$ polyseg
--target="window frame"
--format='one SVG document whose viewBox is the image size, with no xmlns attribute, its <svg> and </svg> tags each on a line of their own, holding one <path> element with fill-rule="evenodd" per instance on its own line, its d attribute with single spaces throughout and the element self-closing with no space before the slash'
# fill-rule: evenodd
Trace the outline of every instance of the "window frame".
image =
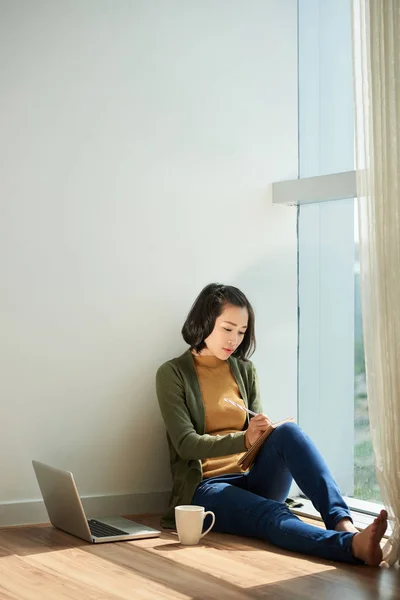
<svg viewBox="0 0 400 600">
<path fill-rule="evenodd" d="M 354 266 L 354 200 L 357 196 L 356 173 L 354 169 L 354 115 L 351 26 L 351 0 L 298 0 L 298 90 L 299 112 L 299 152 L 298 179 L 272 183 L 272 200 L 274 204 L 298 207 L 298 300 L 299 316 L 298 353 L 298 407 L 299 423 L 320 447 L 351 509 L 369 515 L 377 515 L 381 505 L 351 497 L 354 474 L 354 280 L 350 281 Z M 338 295 L 331 297 L 324 290 L 328 282 L 327 269 L 335 269 L 336 288 L 347 290 L 349 307 L 347 311 Z M 325 358 L 327 340 L 332 329 L 329 320 L 330 316 L 340 331 L 334 331 L 339 344 L 343 343 L 345 352 L 340 353 L 340 346 L 329 350 L 333 362 L 331 370 Z M 308 311 L 304 309 L 303 301 L 307 296 L 311 304 Z M 305 259 L 308 268 L 302 271 L 302 263 Z M 352 358 L 349 365 L 350 350 Z"/>
</svg>

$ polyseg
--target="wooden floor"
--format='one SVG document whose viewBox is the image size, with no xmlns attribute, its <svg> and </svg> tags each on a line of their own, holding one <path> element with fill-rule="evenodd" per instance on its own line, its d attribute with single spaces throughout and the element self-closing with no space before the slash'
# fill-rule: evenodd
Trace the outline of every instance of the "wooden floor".
<svg viewBox="0 0 400 600">
<path fill-rule="evenodd" d="M 400 571 L 395 569 L 379 569 L 352 566 L 315 559 L 283 551 L 259 541 L 214 533 L 208 534 L 197 547 L 184 547 L 179 544 L 176 533 L 164 530 L 160 538 L 126 542 L 92 545 L 47 526 L 0 529 L 0 600 L 54 600 L 165 599 L 182 600 L 219 599 L 241 600 L 255 598 L 270 598 L 276 600 L 318 599 L 329 600 L 389 600 L 400 599 Z M 135 519 L 159 528 L 159 519 L 154 516 Z"/>
</svg>

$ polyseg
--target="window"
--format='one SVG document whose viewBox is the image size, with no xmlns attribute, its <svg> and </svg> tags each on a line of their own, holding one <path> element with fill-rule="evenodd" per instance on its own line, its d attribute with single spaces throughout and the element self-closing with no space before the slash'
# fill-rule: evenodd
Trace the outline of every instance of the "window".
<svg viewBox="0 0 400 600">
<path fill-rule="evenodd" d="M 298 412 L 300 424 L 312 438 L 325 457 L 344 495 L 362 500 L 382 502 L 376 480 L 368 414 L 362 322 L 360 271 L 358 247 L 357 204 L 354 199 L 302 205 L 299 211 L 299 400 Z"/>
<path fill-rule="evenodd" d="M 299 320 L 298 397 L 299 423 L 314 440 L 326 459 L 344 495 L 365 500 L 380 501 L 374 470 L 367 407 L 358 261 L 358 245 L 356 205 L 355 200 L 353 86 L 351 26 L 351 0 L 299 0 L 299 173 L 300 181 L 274 184 L 274 201 L 298 204 Z"/>
<path fill-rule="evenodd" d="M 329 201 L 329 184 L 325 201 L 299 206 L 298 237 L 299 284 L 299 330 L 298 405 L 299 423 L 315 442 L 327 461 L 344 495 L 352 497 L 354 490 L 354 198 L 343 196 L 341 200 Z M 351 14 L 351 0 L 299 0 L 299 177 L 304 178 L 354 170 L 354 131 Z"/>
</svg>

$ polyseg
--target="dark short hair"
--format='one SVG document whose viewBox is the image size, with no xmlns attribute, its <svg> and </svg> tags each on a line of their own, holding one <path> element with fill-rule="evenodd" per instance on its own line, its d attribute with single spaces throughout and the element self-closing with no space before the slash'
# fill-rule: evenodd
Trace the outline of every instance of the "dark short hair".
<svg viewBox="0 0 400 600">
<path fill-rule="evenodd" d="M 232 286 L 215 283 L 210 283 L 200 293 L 196 299 L 187 317 L 182 329 L 182 335 L 186 343 L 189 344 L 191 350 L 195 350 L 198 353 L 206 347 L 205 340 L 213 331 L 217 317 L 221 315 L 225 306 L 229 304 L 240 307 L 246 308 L 248 312 L 248 325 L 242 342 L 233 354 L 234 357 L 245 360 L 251 356 L 255 350 L 256 346 L 255 333 L 255 320 L 253 308 L 244 294 L 237 288 Z"/>
</svg>

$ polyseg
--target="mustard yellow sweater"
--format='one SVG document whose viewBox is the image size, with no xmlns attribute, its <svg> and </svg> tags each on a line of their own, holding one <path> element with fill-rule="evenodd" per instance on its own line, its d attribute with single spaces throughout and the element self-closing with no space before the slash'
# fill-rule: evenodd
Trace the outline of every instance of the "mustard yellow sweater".
<svg viewBox="0 0 400 600">
<path fill-rule="evenodd" d="M 246 425 L 246 413 L 238 408 L 224 401 L 226 397 L 244 406 L 237 383 L 232 375 L 229 363 L 214 356 L 194 356 L 194 362 L 199 381 L 203 401 L 205 409 L 205 434 L 223 436 L 227 434 L 243 431 Z M 206 458 L 202 460 L 202 466 L 203 478 L 222 475 L 230 473 L 239 473 L 244 471 L 236 463 L 243 453 L 224 456 Z"/>
</svg>

